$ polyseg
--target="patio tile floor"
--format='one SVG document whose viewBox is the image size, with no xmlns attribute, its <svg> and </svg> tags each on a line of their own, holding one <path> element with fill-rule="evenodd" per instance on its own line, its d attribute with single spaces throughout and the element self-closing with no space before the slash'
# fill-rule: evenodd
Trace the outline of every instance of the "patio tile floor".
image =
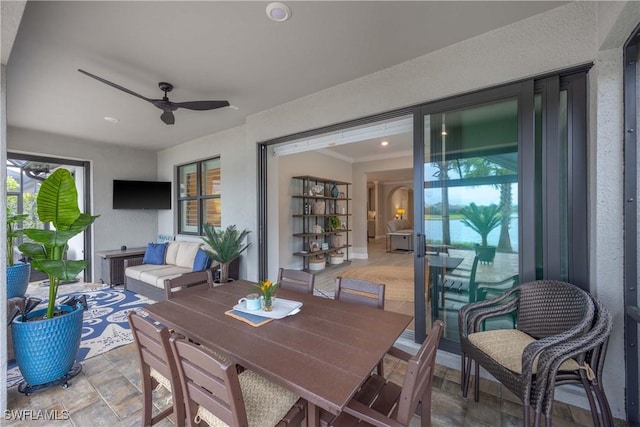
<svg viewBox="0 0 640 427">
<path fill-rule="evenodd" d="M 79 427 L 108 426 L 115 427 L 140 425 L 142 404 L 141 386 L 137 356 L 133 343 L 84 361 L 82 372 L 73 380 L 67 389 L 57 387 L 29 396 L 24 396 L 14 387 L 8 390 L 8 404 L 9 414 L 25 410 L 23 420 L 12 419 L 6 413 L 1 424 L 5 426 L 74 426 Z M 461 397 L 459 371 L 438 365 L 434 374 L 432 405 L 432 423 L 433 427 L 468 426 L 522 426 L 521 406 L 513 395 L 498 384 L 482 379 L 480 400 L 477 404 L 472 397 L 465 399 Z M 590 413 L 583 409 L 556 402 L 553 423 L 556 427 L 592 425 Z M 385 360 L 385 372 L 392 381 L 401 384 L 407 364 L 388 356 Z M 158 412 L 169 404 L 170 393 L 162 389 L 154 392 L 154 404 Z M 52 420 L 37 419 L 38 411 L 57 411 L 58 417 L 67 419 Z M 415 416 L 410 426 L 420 426 L 420 417 Z M 158 426 L 173 426 L 172 420 L 163 420 Z M 616 426 L 626 426 L 624 422 L 616 419 Z"/>
</svg>

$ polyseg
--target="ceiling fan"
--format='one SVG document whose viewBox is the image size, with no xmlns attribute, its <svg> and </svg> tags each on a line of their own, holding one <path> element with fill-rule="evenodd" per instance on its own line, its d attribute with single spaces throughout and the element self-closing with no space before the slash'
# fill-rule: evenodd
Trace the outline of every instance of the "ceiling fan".
<svg viewBox="0 0 640 427">
<path fill-rule="evenodd" d="M 173 112 L 179 108 L 202 111 L 215 109 L 230 106 L 229 102 L 225 100 L 209 101 L 172 102 L 168 98 L 167 94 L 173 90 L 173 85 L 166 82 L 158 82 L 159 87 L 164 93 L 163 99 L 152 99 L 145 97 L 119 85 L 80 69 L 77 71 L 124 92 L 142 99 L 152 104 L 163 111 L 160 117 L 163 122 L 168 125 L 172 125 L 176 122 Z"/>
</svg>

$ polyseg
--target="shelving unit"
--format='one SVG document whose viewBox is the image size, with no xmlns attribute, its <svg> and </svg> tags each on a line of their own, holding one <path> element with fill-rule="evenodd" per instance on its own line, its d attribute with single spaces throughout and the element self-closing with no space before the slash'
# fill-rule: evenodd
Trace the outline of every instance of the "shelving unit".
<svg viewBox="0 0 640 427">
<path fill-rule="evenodd" d="M 299 251 L 294 252 L 293 256 L 299 256 L 303 258 L 303 270 L 313 272 L 336 266 L 340 266 L 351 262 L 349 258 L 349 240 L 351 215 L 350 210 L 350 189 L 351 183 L 310 176 L 298 176 L 292 178 L 294 182 L 294 188 L 299 189 L 300 194 L 292 195 L 294 214 L 294 231 L 293 236 L 299 239 Z M 331 226 L 331 220 L 335 216 L 340 222 L 340 226 L 336 229 Z M 340 263 L 332 263 L 331 258 L 337 259 L 340 253 L 344 260 Z M 321 268 L 313 268 L 310 264 L 320 264 Z"/>
</svg>

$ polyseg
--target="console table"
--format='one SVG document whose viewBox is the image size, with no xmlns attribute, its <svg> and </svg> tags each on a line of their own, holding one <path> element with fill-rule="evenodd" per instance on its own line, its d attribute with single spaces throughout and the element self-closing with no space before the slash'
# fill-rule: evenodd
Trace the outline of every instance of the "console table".
<svg viewBox="0 0 640 427">
<path fill-rule="evenodd" d="M 125 259 L 136 258 L 144 255 L 146 248 L 131 248 L 124 250 L 113 250 L 97 252 L 97 255 L 102 258 L 101 263 L 101 282 L 108 284 L 112 287 L 116 285 L 124 283 L 124 263 Z"/>
</svg>

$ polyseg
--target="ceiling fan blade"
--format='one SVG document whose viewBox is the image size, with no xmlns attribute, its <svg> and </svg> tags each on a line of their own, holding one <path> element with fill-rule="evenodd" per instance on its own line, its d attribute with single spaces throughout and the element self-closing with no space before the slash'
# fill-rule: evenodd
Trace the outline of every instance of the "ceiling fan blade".
<svg viewBox="0 0 640 427">
<path fill-rule="evenodd" d="M 78 69 L 78 71 L 88 76 L 108 85 L 124 92 L 142 99 L 146 101 L 150 102 L 152 101 L 148 98 L 147 98 L 128 89 L 116 84 L 97 76 L 87 72 L 81 69 Z"/>
<path fill-rule="evenodd" d="M 210 110 L 229 106 L 230 105 L 228 101 L 224 100 L 225 101 L 202 101 L 180 102 L 173 102 L 172 105 L 177 108 L 184 108 L 194 110 L 199 110 L 201 111 L 206 110 Z"/>
<path fill-rule="evenodd" d="M 174 114 L 170 111 L 164 111 L 162 115 L 160 117 L 163 122 L 168 125 L 173 125 L 175 122 L 175 118 Z"/>
</svg>

